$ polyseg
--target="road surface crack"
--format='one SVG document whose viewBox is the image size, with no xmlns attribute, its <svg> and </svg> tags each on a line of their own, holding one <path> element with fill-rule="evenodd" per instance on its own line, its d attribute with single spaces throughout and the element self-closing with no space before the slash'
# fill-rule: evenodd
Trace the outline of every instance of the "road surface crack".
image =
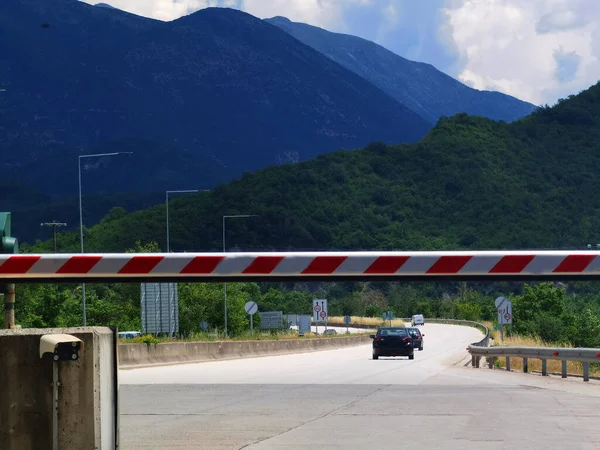
<svg viewBox="0 0 600 450">
<path fill-rule="evenodd" d="M 271 436 L 256 440 L 256 441 L 246 444 L 239 448 L 238 450 L 242 450 L 249 447 L 274 438 L 285 434 L 304 426 L 323 419 L 338 412 L 343 409 L 352 406 L 358 402 L 363 400 L 368 397 L 392 385 L 381 385 L 381 386 L 356 398 L 353 400 L 334 409 L 330 411 L 305 422 L 301 423 L 297 425 L 284 430 Z"/>
</svg>

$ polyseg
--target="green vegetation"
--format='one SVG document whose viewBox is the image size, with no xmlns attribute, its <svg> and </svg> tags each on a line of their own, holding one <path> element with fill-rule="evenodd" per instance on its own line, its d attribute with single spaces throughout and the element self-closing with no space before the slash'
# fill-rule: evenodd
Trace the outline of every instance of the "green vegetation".
<svg viewBox="0 0 600 450">
<path fill-rule="evenodd" d="M 600 84 L 551 108 L 539 108 L 533 115 L 511 124 L 463 115 L 442 119 L 420 143 L 396 146 L 373 143 L 364 150 L 335 152 L 304 163 L 267 168 L 203 194 L 174 199 L 170 205 L 171 247 L 173 251 L 222 251 L 221 217 L 226 214 L 256 214 L 260 217 L 227 222 L 227 250 L 288 250 L 383 249 L 387 250 L 577 248 L 599 241 L 600 217 L 600 177 L 595 176 L 600 164 Z M 262 310 L 281 310 L 285 313 L 308 313 L 312 298 L 328 297 L 331 315 L 377 316 L 389 307 L 399 318 L 422 312 L 425 316 L 474 320 L 495 320 L 493 299 L 497 295 L 515 295 L 515 332 L 536 335 L 548 340 L 600 346 L 595 329 L 599 317 L 598 288 L 589 283 L 572 283 L 567 289 L 544 286 L 522 290 L 522 285 L 505 283 L 463 285 L 379 283 L 271 284 L 239 283 L 228 292 L 231 315 L 228 322 L 234 335 L 248 329 L 248 318 L 241 307 L 249 298 L 257 301 Z M 164 205 L 128 214 L 116 209 L 95 226 L 85 230 L 86 251 L 122 251 L 140 242 L 155 242 L 154 249 L 165 248 Z M 20 286 L 17 314 L 22 324 L 79 323 L 78 287 L 51 287 Z M 90 323 L 116 323 L 121 328 L 139 328 L 139 290 L 138 286 L 90 286 Z M 219 328 L 222 320 L 222 284 L 184 284 L 180 285 L 182 334 L 195 332 L 201 319 Z M 79 251 L 78 233 L 59 233 L 59 251 Z M 50 241 L 22 247 L 24 251 L 41 252 L 50 250 Z"/>
</svg>

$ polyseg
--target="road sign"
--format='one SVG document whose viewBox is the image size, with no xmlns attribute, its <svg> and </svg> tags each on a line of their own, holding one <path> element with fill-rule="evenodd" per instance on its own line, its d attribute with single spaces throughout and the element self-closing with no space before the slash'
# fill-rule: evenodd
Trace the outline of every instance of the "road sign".
<svg viewBox="0 0 600 450">
<path fill-rule="evenodd" d="M 512 324 L 512 302 L 508 301 L 503 302 L 501 306 L 497 309 L 498 315 L 498 323 L 501 325 Z"/>
<path fill-rule="evenodd" d="M 495 299 L 495 304 L 496 308 L 500 308 L 504 303 L 508 301 L 509 300 L 502 296 Z"/>
<path fill-rule="evenodd" d="M 250 301 L 245 304 L 245 310 L 248 314 L 252 315 L 256 313 L 258 309 L 258 308 L 257 304 L 253 301 Z"/>
<path fill-rule="evenodd" d="M 309 315 L 300 315 L 298 318 L 298 329 L 300 334 L 303 334 L 311 331 L 311 316 Z"/>
<path fill-rule="evenodd" d="M 348 325 L 351 323 L 351 316 L 347 316 L 349 315 L 345 316 L 344 317 L 344 322 L 347 326 Z"/>
<path fill-rule="evenodd" d="M 177 283 L 141 283 L 141 317 L 142 333 L 165 333 L 172 336 L 179 332 L 179 325 L 178 290 Z"/>
<path fill-rule="evenodd" d="M 314 299 L 313 302 L 313 310 L 314 314 L 313 315 L 315 323 L 322 322 L 326 322 L 328 315 L 328 306 L 327 299 Z"/>
<path fill-rule="evenodd" d="M 388 312 L 384 312 L 382 315 L 384 321 L 389 320 L 389 321 L 393 320 L 393 312 L 391 311 L 386 311 Z"/>
<path fill-rule="evenodd" d="M 206 330 L 208 327 L 208 323 L 206 321 L 202 321 L 200 324 L 200 328 L 203 330 Z"/>
</svg>

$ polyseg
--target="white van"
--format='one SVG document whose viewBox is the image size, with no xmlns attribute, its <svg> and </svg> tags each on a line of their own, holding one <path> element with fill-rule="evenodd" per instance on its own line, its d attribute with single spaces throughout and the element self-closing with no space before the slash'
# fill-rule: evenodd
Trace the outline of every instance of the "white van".
<svg viewBox="0 0 600 450">
<path fill-rule="evenodd" d="M 423 315 L 422 314 L 412 315 L 411 323 L 413 327 L 419 325 L 423 325 L 425 324 Z"/>
</svg>

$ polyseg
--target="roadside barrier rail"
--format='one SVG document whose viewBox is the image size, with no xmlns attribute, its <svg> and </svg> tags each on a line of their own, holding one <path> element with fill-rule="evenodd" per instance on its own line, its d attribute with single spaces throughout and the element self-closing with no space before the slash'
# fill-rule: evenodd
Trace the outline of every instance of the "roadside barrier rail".
<svg viewBox="0 0 600 450">
<path fill-rule="evenodd" d="M 0 254 L 0 282 L 51 281 L 57 282 L 82 281 L 121 281 L 162 280 L 211 281 L 215 282 L 261 280 L 351 280 L 362 279 L 395 280 L 435 279 L 450 280 L 492 279 L 496 280 L 561 279 L 600 279 L 600 251 L 371 251 L 319 252 L 143 253 L 27 254 Z"/>
<path fill-rule="evenodd" d="M 490 368 L 494 367 L 495 358 L 506 357 L 506 370 L 510 372 L 510 357 L 523 358 L 523 372 L 526 373 L 530 370 L 528 366 L 529 359 L 540 359 L 542 363 L 542 376 L 547 376 L 547 360 L 562 360 L 562 378 L 567 378 L 567 361 L 577 361 L 583 363 L 583 381 L 589 381 L 590 363 L 600 363 L 600 349 L 586 348 L 556 348 L 534 347 L 504 347 L 500 346 L 490 347 L 482 347 L 473 345 L 466 350 L 473 356 L 473 367 L 479 367 L 479 361 L 474 358 L 486 357 Z"/>
</svg>

